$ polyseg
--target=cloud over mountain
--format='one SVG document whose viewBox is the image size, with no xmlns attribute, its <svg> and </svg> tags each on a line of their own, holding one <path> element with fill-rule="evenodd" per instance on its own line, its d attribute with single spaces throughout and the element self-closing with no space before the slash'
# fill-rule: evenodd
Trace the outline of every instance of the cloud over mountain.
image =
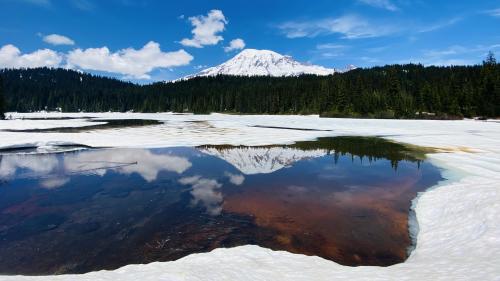
<svg viewBox="0 0 500 281">
<path fill-rule="evenodd" d="M 225 52 L 231 52 L 231 51 L 244 49 L 246 45 L 243 39 L 237 38 L 239 39 L 235 39 L 231 41 L 230 40 L 229 46 L 224 47 Z"/>
</svg>

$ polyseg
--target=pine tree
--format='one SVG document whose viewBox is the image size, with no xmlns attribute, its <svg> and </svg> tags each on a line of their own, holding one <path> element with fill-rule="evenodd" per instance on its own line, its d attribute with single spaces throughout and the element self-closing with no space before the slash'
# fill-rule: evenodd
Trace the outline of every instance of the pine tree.
<svg viewBox="0 0 500 281">
<path fill-rule="evenodd" d="M 416 93 L 415 102 L 417 111 L 419 115 L 420 115 L 424 108 L 424 95 L 422 90 L 420 90 Z"/>
<path fill-rule="evenodd" d="M 491 51 L 489 51 L 484 61 L 483 60 L 483 65 L 490 66 L 495 66 L 497 64 L 496 59 L 493 52 Z"/>
<path fill-rule="evenodd" d="M 493 53 L 489 52 L 486 58 L 483 62 L 482 77 L 483 75 L 482 88 L 482 96 L 480 102 L 480 106 L 482 113 L 486 116 L 491 117 L 495 116 L 495 107 L 496 109 L 495 100 L 495 80 L 497 79 L 496 74 L 497 65 L 496 60 Z"/>
<path fill-rule="evenodd" d="M 348 105 L 348 103 L 346 93 L 346 88 L 344 82 L 343 84 L 343 80 L 339 80 L 341 81 L 338 86 L 337 91 L 338 89 L 337 99 L 336 104 L 337 102 L 337 108 L 339 112 L 343 112 L 347 109 Z"/>
<path fill-rule="evenodd" d="M 400 118 L 404 116 L 404 103 L 401 91 L 400 81 L 397 77 L 396 72 L 395 70 L 392 70 L 389 75 L 389 87 L 388 91 L 389 101 L 391 107 L 394 111 L 394 115 L 396 118 Z"/>
</svg>

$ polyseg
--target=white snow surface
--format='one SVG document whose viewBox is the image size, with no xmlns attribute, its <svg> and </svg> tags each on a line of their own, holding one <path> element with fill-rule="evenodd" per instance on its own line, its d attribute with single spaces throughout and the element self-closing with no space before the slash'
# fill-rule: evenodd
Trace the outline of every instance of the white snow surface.
<svg viewBox="0 0 500 281">
<path fill-rule="evenodd" d="M 318 257 L 307 256 L 272 250 L 250 245 L 227 249 L 217 249 L 209 253 L 194 254 L 172 262 L 158 262 L 145 265 L 129 265 L 113 271 L 102 271 L 79 275 L 71 275 L 36 277 L 16 276 L 1 276 L 0 280 L 216 280 L 500 280 L 500 141 L 500 123 L 468 120 L 458 121 L 321 119 L 317 116 L 249 116 L 216 114 L 208 115 L 177 115 L 168 113 L 148 114 L 123 113 L 75 114 L 53 113 L 35 113 L 31 114 L 13 114 L 14 117 L 68 116 L 73 117 L 93 116 L 99 118 L 137 118 L 163 120 L 165 124 L 146 127 L 111 129 L 77 133 L 24 133 L 2 132 L 1 129 L 39 128 L 82 125 L 83 120 L 61 120 L 53 121 L 13 120 L 0 121 L 0 148 L 22 144 L 79 143 L 93 146 L 136 147 L 189 146 L 208 144 L 263 145 L 314 139 L 321 136 L 346 135 L 360 135 L 381 136 L 392 140 L 419 145 L 442 148 L 444 152 L 429 155 L 429 160 L 444 169 L 445 177 L 449 179 L 438 186 L 420 194 L 414 206 L 419 226 L 416 248 L 404 263 L 388 267 L 346 267 Z M 260 126 L 320 129 L 333 131 L 308 131 L 255 127 Z"/>
<path fill-rule="evenodd" d="M 199 73 L 187 76 L 180 80 L 183 80 L 195 77 L 201 77 L 223 75 L 246 76 L 272 76 L 276 77 L 287 76 L 297 76 L 305 74 L 328 75 L 335 73 L 336 69 L 331 69 L 320 66 L 301 63 L 288 56 L 282 55 L 273 51 L 267 50 L 245 49 L 231 59 L 220 65 L 203 70 Z"/>
</svg>

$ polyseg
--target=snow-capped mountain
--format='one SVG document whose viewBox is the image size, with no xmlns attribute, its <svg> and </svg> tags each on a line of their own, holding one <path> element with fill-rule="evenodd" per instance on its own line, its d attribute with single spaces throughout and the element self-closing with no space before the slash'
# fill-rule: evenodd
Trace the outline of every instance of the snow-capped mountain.
<svg viewBox="0 0 500 281">
<path fill-rule="evenodd" d="M 329 75 L 338 71 L 335 69 L 331 69 L 320 66 L 301 63 L 288 56 L 282 55 L 273 51 L 267 50 L 245 49 L 231 59 L 220 65 L 206 69 L 198 73 L 184 77 L 182 80 L 198 77 L 222 75 L 247 76 L 272 76 L 276 77 L 287 76 L 296 76 L 304 74 Z"/>
<path fill-rule="evenodd" d="M 325 156 L 328 152 L 325 150 L 302 150 L 293 148 L 271 147 L 237 147 L 227 148 L 207 147 L 205 148 L 199 148 L 203 153 L 220 158 L 231 164 L 235 167 L 242 173 L 246 175 L 261 174 L 271 173 L 286 167 L 290 166 L 297 161 Z"/>
<path fill-rule="evenodd" d="M 344 68 L 343 72 L 346 72 L 357 69 L 357 68 L 359 68 L 354 65 L 350 64 L 348 65 Z"/>
</svg>

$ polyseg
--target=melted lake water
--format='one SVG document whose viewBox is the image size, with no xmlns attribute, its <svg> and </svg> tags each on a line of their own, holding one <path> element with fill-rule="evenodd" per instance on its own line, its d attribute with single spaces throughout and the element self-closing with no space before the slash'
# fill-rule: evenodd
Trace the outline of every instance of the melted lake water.
<svg viewBox="0 0 500 281">
<path fill-rule="evenodd" d="M 15 154 L 0 156 L 0 274 L 47 274 L 76 273 L 115 268 L 129 264 L 174 260 L 193 253 L 206 252 L 216 248 L 255 244 L 274 249 L 319 256 L 347 265 L 391 265 L 405 260 L 410 242 L 408 230 L 408 215 L 411 201 L 417 193 L 442 180 L 439 169 L 421 160 L 422 156 L 404 146 L 373 138 L 344 138 L 323 139 L 286 146 L 249 147 L 207 146 L 196 148 L 128 149 L 103 149 L 53 154 L 33 155 Z"/>
</svg>

